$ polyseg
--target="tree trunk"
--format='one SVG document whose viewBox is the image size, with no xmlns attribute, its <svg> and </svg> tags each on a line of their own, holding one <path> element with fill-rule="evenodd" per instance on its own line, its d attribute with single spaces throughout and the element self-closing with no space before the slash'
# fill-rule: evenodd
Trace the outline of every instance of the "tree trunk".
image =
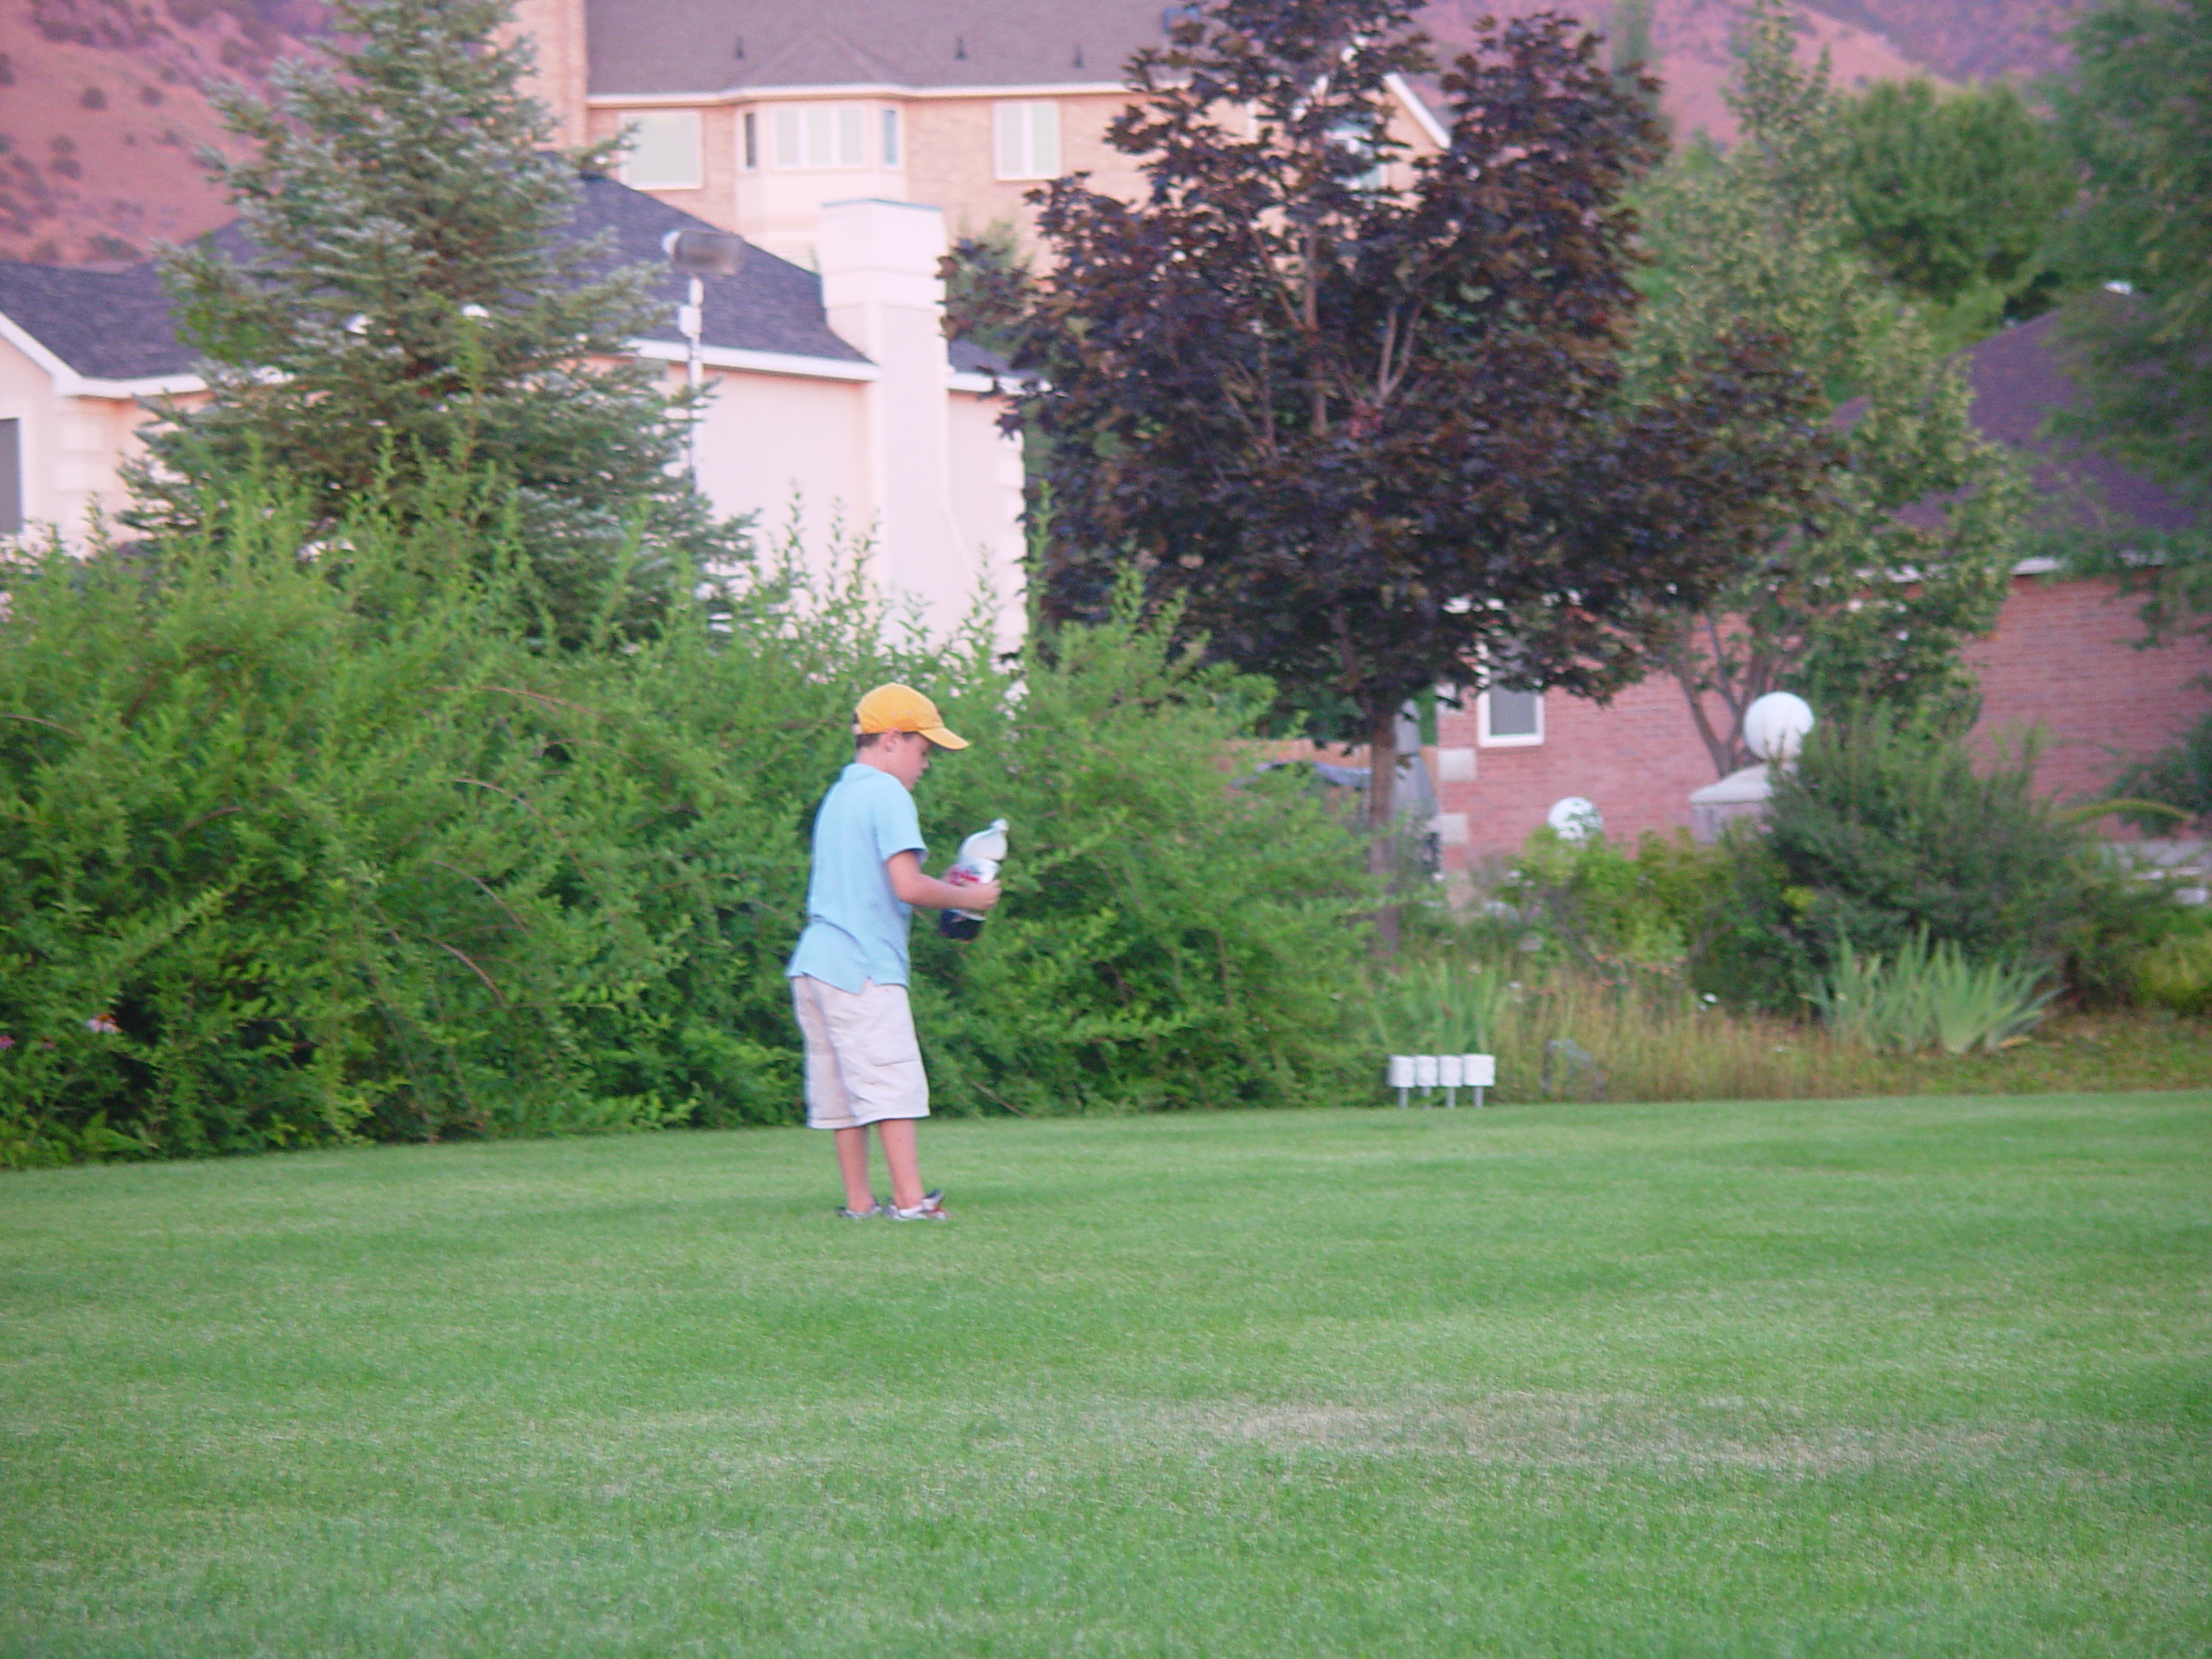
<svg viewBox="0 0 2212 1659">
<path fill-rule="evenodd" d="M 1395 788 L 1398 759 L 1396 748 L 1397 703 L 1387 702 L 1368 712 L 1370 765 L 1367 810 L 1370 872 L 1385 883 L 1387 898 L 1375 917 L 1380 949 L 1386 955 L 1395 955 L 1400 943 L 1401 917 L 1397 897 L 1398 876 L 1396 851 Z"/>
</svg>

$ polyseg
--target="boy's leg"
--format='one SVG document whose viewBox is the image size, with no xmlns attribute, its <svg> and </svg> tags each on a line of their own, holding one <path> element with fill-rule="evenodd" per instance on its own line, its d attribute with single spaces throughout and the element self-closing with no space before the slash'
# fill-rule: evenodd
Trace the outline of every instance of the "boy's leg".
<svg viewBox="0 0 2212 1659">
<path fill-rule="evenodd" d="M 877 1124 L 892 1180 L 893 1205 L 901 1209 L 911 1210 L 920 1205 L 924 1195 L 918 1171 L 916 1120 L 908 1118 L 884 1119 Z M 865 1171 L 865 1153 L 863 1142 L 862 1166 Z"/>
<path fill-rule="evenodd" d="M 834 1133 L 837 1160 L 846 1194 L 846 1206 L 855 1212 L 868 1212 L 875 1203 L 868 1177 L 868 1157 L 866 1125 L 836 1129 Z"/>
<path fill-rule="evenodd" d="M 791 979 L 795 1011 L 804 1039 L 805 1092 L 809 1125 L 832 1129 L 848 1209 L 862 1215 L 872 1211 L 875 1202 L 869 1186 L 865 1126 L 851 1122 L 855 1115 L 832 1036 L 826 999 L 833 1000 L 841 994 L 819 982 L 800 975 Z"/>
</svg>

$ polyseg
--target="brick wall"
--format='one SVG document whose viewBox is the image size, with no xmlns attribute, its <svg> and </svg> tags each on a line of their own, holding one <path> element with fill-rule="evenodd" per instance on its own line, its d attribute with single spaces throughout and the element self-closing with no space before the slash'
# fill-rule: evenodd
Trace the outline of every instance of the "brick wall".
<svg viewBox="0 0 2212 1659">
<path fill-rule="evenodd" d="M 2102 787 L 2126 760 L 2164 746 L 2212 709 L 2212 693 L 2191 682 L 2212 671 L 2212 651 L 2196 642 L 2139 652 L 2133 603 L 2103 583 L 2018 578 L 1994 633 L 1969 653 L 1980 676 L 1985 702 L 1979 733 L 1991 744 L 2040 725 L 2048 741 L 2038 779 L 2055 795 L 2073 796 Z M 1475 709 L 1440 711 L 1438 747 L 1428 754 L 1438 785 L 1447 868 L 1459 868 L 1518 847 L 1559 798 L 1579 794 L 1598 804 L 1610 835 L 1631 838 L 1646 830 L 1689 826 L 1689 791 L 1715 780 L 1715 772 L 1672 680 L 1655 679 L 1629 690 L 1606 709 L 1556 693 L 1546 696 L 1544 742 L 1526 747 L 1484 747 L 1478 742 Z M 1463 775 L 1471 755 L 1475 776 Z"/>
</svg>

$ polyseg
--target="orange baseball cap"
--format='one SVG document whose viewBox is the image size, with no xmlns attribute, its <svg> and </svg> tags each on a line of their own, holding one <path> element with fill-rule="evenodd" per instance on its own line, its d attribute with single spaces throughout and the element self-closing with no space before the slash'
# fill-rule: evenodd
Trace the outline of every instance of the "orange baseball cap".
<svg viewBox="0 0 2212 1659">
<path fill-rule="evenodd" d="M 933 702 L 906 685 L 893 683 L 880 686 L 865 694 L 856 707 L 856 731 L 861 734 L 896 732 L 918 733 L 937 747 L 957 750 L 969 746 L 968 741 L 946 728 Z"/>
</svg>

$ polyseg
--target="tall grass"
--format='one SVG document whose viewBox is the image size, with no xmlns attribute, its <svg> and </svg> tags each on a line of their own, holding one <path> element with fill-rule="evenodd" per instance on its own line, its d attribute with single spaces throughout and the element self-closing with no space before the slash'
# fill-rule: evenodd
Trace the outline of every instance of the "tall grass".
<svg viewBox="0 0 2212 1659">
<path fill-rule="evenodd" d="M 1974 963 L 1955 942 L 1931 944 L 1924 931 L 1907 939 L 1891 957 L 1858 955 L 1846 940 L 1840 943 L 1834 969 L 1816 985 L 1811 999 L 1825 1026 L 1840 1038 L 1875 1049 L 1903 1054 L 1934 1046 L 1956 1056 L 1978 1048 L 1989 1053 L 2024 1040 L 2041 1020 L 2056 988 L 2042 986 L 2047 974 L 2037 966 L 2000 961 Z"/>
<path fill-rule="evenodd" d="M 1586 977 L 1565 976 L 1512 989 L 1499 1021 L 1497 1098 L 1516 1102 L 1556 1099 L 1665 1100 L 1796 1097 L 1829 1092 L 1836 1086 L 1835 1046 L 1826 1033 L 1799 1022 L 1759 1014 L 1734 1013 L 1671 988 L 1623 987 Z"/>
<path fill-rule="evenodd" d="M 1502 969 L 1446 957 L 1411 963 L 1378 985 L 1374 1005 L 1375 1037 L 1387 1053 L 1480 1053 L 1491 1052 L 1500 1034 L 1502 1014 L 1513 992 Z"/>
</svg>

